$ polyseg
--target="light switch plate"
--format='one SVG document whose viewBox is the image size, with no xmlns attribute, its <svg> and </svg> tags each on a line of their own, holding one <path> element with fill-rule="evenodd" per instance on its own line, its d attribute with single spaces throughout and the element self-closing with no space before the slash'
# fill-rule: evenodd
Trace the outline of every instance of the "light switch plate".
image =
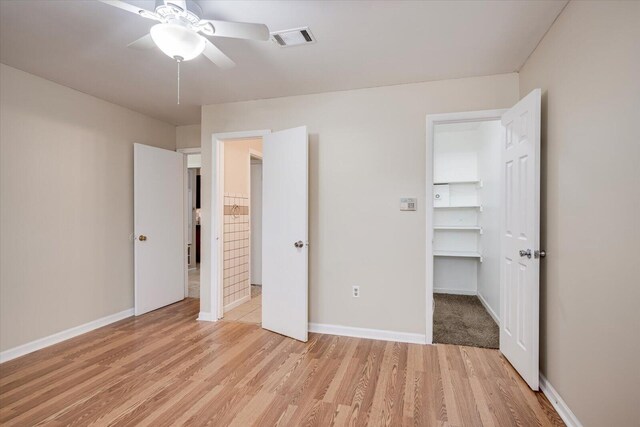
<svg viewBox="0 0 640 427">
<path fill-rule="evenodd" d="M 401 198 L 400 201 L 400 210 L 403 211 L 416 211 L 417 209 L 417 199 L 415 198 Z"/>
</svg>

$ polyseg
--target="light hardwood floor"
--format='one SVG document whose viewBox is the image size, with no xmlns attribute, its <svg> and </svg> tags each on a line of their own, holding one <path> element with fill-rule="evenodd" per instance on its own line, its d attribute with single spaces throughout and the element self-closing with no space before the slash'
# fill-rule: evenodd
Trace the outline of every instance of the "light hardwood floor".
<svg viewBox="0 0 640 427">
<path fill-rule="evenodd" d="M 200 298 L 200 268 L 198 267 L 193 269 L 189 270 L 188 275 L 188 296 L 191 298 Z"/>
<path fill-rule="evenodd" d="M 564 425 L 542 393 L 533 393 L 496 350 L 446 345 L 427 346 L 313 334 L 306 344 L 263 330 L 254 324 L 225 321 L 215 323 L 197 322 L 198 300 L 189 299 L 136 318 L 130 318 L 18 359 L 0 365 L 0 424 L 10 426 L 54 425 L 129 425 L 152 426 L 186 425 L 243 426 L 292 425 L 364 425 L 467 426 L 498 425 L 511 426 Z"/>
</svg>

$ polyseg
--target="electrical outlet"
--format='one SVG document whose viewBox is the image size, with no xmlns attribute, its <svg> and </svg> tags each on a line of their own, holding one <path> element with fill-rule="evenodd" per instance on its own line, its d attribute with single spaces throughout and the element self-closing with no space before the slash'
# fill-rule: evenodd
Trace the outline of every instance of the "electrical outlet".
<svg viewBox="0 0 640 427">
<path fill-rule="evenodd" d="M 360 296 L 360 287 L 358 286 L 353 286 L 352 289 L 352 296 L 355 298 L 359 298 Z"/>
</svg>

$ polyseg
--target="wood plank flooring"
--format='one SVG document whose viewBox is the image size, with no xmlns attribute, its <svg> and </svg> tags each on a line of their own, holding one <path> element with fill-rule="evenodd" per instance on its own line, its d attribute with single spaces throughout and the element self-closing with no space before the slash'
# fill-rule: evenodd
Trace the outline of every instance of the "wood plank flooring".
<svg viewBox="0 0 640 427">
<path fill-rule="evenodd" d="M 496 350 L 446 345 L 427 346 L 313 334 L 308 343 L 301 343 L 261 329 L 258 325 L 225 321 L 214 323 L 196 321 L 199 301 L 190 299 L 139 317 L 128 319 L 0 365 L 0 424 L 8 426 L 119 425 L 154 426 L 192 425 L 235 426 L 299 425 L 472 426 L 531 426 L 564 425 L 542 393 L 533 393 Z"/>
</svg>

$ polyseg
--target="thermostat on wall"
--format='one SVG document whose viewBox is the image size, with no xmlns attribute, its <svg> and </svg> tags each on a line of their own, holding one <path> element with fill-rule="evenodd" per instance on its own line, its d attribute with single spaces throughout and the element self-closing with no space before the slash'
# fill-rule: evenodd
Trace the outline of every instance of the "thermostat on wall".
<svg viewBox="0 0 640 427">
<path fill-rule="evenodd" d="M 416 211 L 417 205 L 416 203 L 417 199 L 415 198 L 401 198 L 400 201 L 400 210 L 403 211 Z"/>
</svg>

